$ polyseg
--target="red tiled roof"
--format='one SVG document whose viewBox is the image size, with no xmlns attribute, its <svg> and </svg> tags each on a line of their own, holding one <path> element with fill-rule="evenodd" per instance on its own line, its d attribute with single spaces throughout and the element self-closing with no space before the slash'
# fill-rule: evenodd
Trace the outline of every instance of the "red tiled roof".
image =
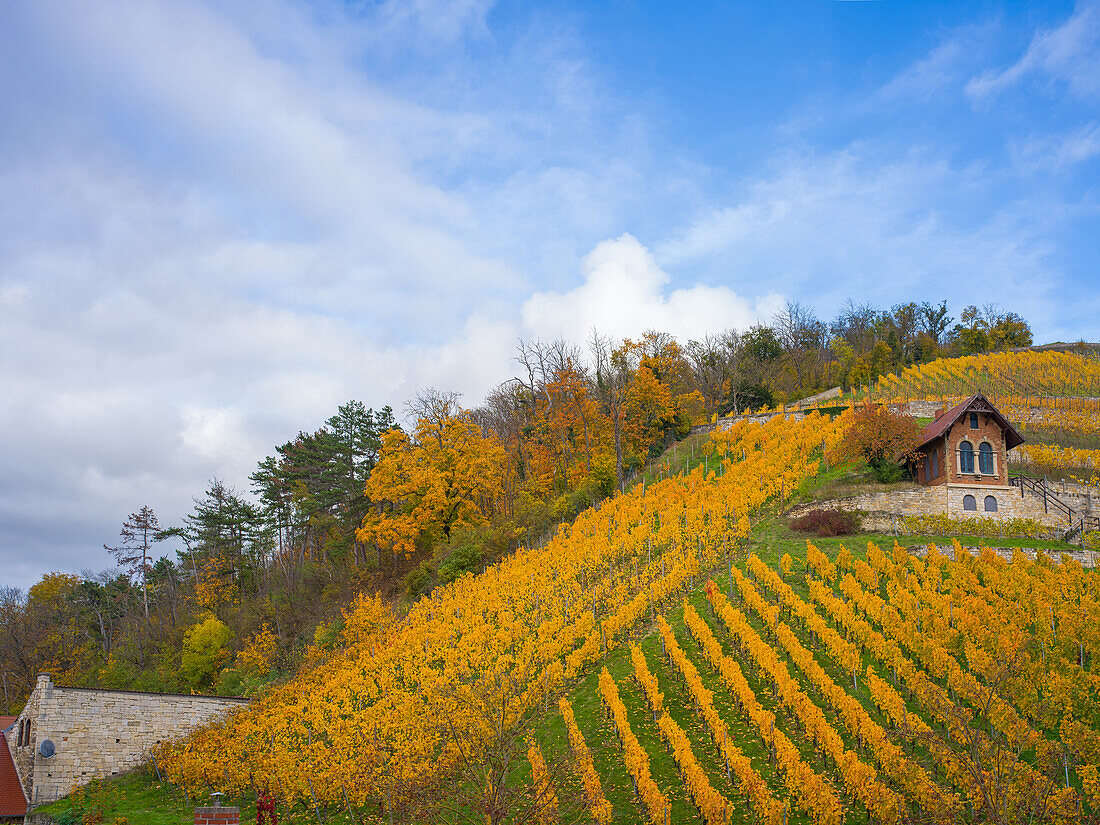
<svg viewBox="0 0 1100 825">
<path fill-rule="evenodd" d="M 0 732 L 0 817 L 21 817 L 25 815 L 27 808 L 27 802 L 4 734 Z"/>
<path fill-rule="evenodd" d="M 1005 417 L 981 394 L 975 394 L 948 410 L 936 420 L 928 424 L 922 431 L 919 437 L 918 450 L 933 440 L 945 435 L 954 423 L 965 414 L 970 407 L 976 400 L 981 399 L 988 407 L 994 417 L 1006 432 L 1006 443 L 1007 449 L 1011 449 L 1023 443 L 1025 439 Z"/>
</svg>

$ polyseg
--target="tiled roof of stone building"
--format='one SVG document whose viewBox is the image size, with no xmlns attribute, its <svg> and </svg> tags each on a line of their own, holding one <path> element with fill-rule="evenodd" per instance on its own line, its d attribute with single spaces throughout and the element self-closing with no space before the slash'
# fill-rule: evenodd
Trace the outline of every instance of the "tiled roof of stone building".
<svg viewBox="0 0 1100 825">
<path fill-rule="evenodd" d="M 27 808 L 27 801 L 8 747 L 5 735 L 0 731 L 0 817 L 21 817 L 25 815 Z M 0 717 L 0 724 L 4 724 L 4 729 L 10 726 L 16 717 Z"/>
<path fill-rule="evenodd" d="M 1009 450 L 1025 442 L 1025 440 L 1010 422 L 981 394 L 975 394 L 945 412 L 934 421 L 928 424 L 922 431 L 918 439 L 919 443 L 918 449 L 931 441 L 944 435 L 958 419 L 970 409 L 978 401 L 982 402 L 981 411 L 991 414 L 1006 432 L 1006 446 Z"/>
</svg>

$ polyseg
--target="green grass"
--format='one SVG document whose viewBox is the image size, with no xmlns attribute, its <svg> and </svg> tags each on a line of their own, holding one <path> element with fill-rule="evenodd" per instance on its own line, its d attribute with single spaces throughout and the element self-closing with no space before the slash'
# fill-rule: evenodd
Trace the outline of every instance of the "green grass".
<svg viewBox="0 0 1100 825">
<path fill-rule="evenodd" d="M 35 814 L 46 814 L 61 823 L 79 822 L 82 817 L 89 814 L 102 816 L 102 821 L 107 825 L 122 817 L 131 825 L 176 825 L 193 822 L 193 808 L 187 805 L 185 795 L 179 790 L 157 780 L 151 768 L 140 768 L 105 780 L 95 780 L 70 796 L 36 809 Z"/>
<path fill-rule="evenodd" d="M 689 435 L 682 440 L 671 444 L 662 454 L 646 464 L 626 485 L 627 490 L 642 483 L 649 484 L 669 476 L 687 473 L 700 464 L 706 464 L 708 469 L 718 471 L 720 464 L 717 456 L 708 456 L 704 448 L 710 439 L 710 431 Z"/>
<path fill-rule="evenodd" d="M 34 814 L 45 814 L 61 825 L 73 825 L 89 814 L 103 825 L 122 824 L 123 819 L 127 825 L 192 825 L 195 807 L 212 805 L 211 797 L 189 797 L 177 786 L 159 780 L 152 765 L 146 765 L 119 775 L 91 782 L 71 795 L 35 809 Z M 279 822 L 288 825 L 306 825 L 317 822 L 313 810 L 299 805 L 289 809 L 279 806 Z M 240 820 L 243 824 L 256 821 L 255 795 L 242 796 L 224 796 L 221 805 L 240 807 Z M 326 825 L 359 825 L 345 810 L 331 809 L 322 811 Z"/>
</svg>

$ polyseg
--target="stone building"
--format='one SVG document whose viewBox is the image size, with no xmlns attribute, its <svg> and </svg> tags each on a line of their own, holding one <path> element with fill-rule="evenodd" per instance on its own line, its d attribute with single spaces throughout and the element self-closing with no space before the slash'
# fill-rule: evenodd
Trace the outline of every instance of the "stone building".
<svg viewBox="0 0 1100 825">
<path fill-rule="evenodd" d="M 1006 418 L 981 394 L 976 394 L 947 411 L 937 410 L 936 419 L 922 430 L 916 459 L 910 462 L 914 480 L 925 487 L 944 486 L 947 511 L 995 517 L 1011 507 L 1020 494 L 1009 485 L 1007 453 L 1024 442 L 1024 438 Z"/>
<path fill-rule="evenodd" d="M 57 799 L 90 780 L 119 773 L 143 763 L 155 747 L 165 741 L 177 738 L 248 703 L 246 699 L 198 695 L 150 693 L 120 690 L 104 690 L 55 686 L 49 674 L 41 674 L 21 714 L 3 731 L 7 746 L 30 807 Z"/>
</svg>

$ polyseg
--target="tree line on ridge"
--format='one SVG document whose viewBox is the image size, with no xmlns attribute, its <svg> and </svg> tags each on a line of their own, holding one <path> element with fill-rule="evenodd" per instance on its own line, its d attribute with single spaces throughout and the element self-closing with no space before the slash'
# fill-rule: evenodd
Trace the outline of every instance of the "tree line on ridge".
<svg viewBox="0 0 1100 825">
<path fill-rule="evenodd" d="M 316 431 L 299 433 L 257 464 L 247 494 L 215 478 L 178 524 L 162 525 L 152 507 L 141 506 L 125 520 L 118 539 L 89 562 L 105 569 L 50 573 L 26 591 L 0 586 L 0 666 L 6 711 L 18 712 L 39 671 L 51 671 L 57 683 L 147 690 L 252 693 L 339 638 L 342 605 L 358 590 L 381 591 L 397 606 L 469 572 L 478 571 L 521 543 L 536 543 L 556 525 L 624 486 L 632 474 L 698 425 L 719 416 L 790 402 L 830 387 L 863 386 L 880 375 L 940 357 L 1031 345 L 1027 321 L 993 306 L 963 308 L 956 323 L 944 301 L 880 309 L 848 302 L 831 322 L 821 321 L 810 307 L 791 301 L 769 322 L 683 342 L 654 330 L 635 339 L 615 340 L 594 331 L 587 342 L 519 341 L 515 352 L 516 375 L 491 391 L 479 406 L 465 407 L 456 393 L 427 388 L 405 405 L 403 425 L 388 406 L 376 411 L 355 400 L 343 405 Z"/>
</svg>

